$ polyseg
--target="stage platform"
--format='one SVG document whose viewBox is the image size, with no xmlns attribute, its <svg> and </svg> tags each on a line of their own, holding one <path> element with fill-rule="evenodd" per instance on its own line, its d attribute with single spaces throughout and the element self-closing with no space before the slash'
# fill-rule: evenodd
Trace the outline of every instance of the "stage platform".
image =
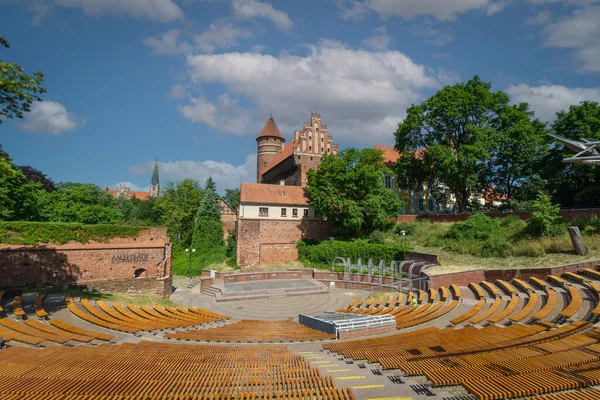
<svg viewBox="0 0 600 400">
<path fill-rule="evenodd" d="M 311 279 L 271 279 L 265 280 L 251 281 L 225 284 L 222 280 L 217 280 L 201 293 L 214 296 L 217 302 L 259 299 L 263 299 L 267 298 L 272 299 L 283 298 L 293 296 L 315 295 L 328 293 L 327 287 L 319 281 Z"/>
</svg>

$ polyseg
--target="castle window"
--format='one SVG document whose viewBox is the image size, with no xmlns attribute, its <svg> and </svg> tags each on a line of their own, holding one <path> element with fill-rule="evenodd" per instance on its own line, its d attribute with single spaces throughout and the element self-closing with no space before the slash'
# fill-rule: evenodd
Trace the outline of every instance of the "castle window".
<svg viewBox="0 0 600 400">
<path fill-rule="evenodd" d="M 298 217 L 298 210 L 297 208 L 293 208 L 292 211 L 292 217 Z"/>
<path fill-rule="evenodd" d="M 312 151 L 312 146 L 309 146 L 309 151 Z"/>
<path fill-rule="evenodd" d="M 302 159 L 301 158 L 300 154 L 299 156 L 298 154 L 298 160 Z"/>
<path fill-rule="evenodd" d="M 281 208 L 281 217 L 287 217 L 287 209 L 285 208 Z"/>
<path fill-rule="evenodd" d="M 434 200 L 432 199 L 428 199 L 428 208 L 429 212 L 433 212 L 434 210 Z"/>
<path fill-rule="evenodd" d="M 321 148 L 321 152 L 323 153 L 324 152 L 324 148 Z"/>
<path fill-rule="evenodd" d="M 309 211 L 308 209 L 304 209 L 303 211 L 303 215 L 304 217 L 308 217 L 309 215 Z"/>
<path fill-rule="evenodd" d="M 262 217 L 268 217 L 268 207 L 260 207 L 259 210 L 259 216 Z"/>
<path fill-rule="evenodd" d="M 423 198 L 419 198 L 418 201 L 418 207 L 419 211 L 424 211 L 424 200 Z"/>
</svg>

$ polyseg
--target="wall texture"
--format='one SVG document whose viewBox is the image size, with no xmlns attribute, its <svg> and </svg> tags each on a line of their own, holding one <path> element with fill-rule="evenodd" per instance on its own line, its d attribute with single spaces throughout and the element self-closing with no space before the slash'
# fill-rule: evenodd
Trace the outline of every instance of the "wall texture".
<svg viewBox="0 0 600 400">
<path fill-rule="evenodd" d="M 152 292 L 166 297 L 170 295 L 172 287 L 171 254 L 171 244 L 165 228 L 153 228 L 142 231 L 136 238 L 116 238 L 107 243 L 84 243 L 72 242 L 62 245 L 14 246 L 0 246 L 0 288 L 38 287 L 53 286 L 84 286 L 91 289 L 121 292 Z"/>
<path fill-rule="evenodd" d="M 238 219 L 237 254 L 238 264 L 243 267 L 253 267 L 278 263 L 297 259 L 297 253 L 296 242 L 301 239 L 318 240 L 326 240 L 331 234 L 329 226 L 323 221 L 311 219 L 289 220 Z"/>
</svg>

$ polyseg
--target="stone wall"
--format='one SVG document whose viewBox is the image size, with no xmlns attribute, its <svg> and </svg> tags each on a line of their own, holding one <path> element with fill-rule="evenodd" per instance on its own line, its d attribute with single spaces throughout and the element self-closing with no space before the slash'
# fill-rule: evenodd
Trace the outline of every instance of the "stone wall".
<svg viewBox="0 0 600 400">
<path fill-rule="evenodd" d="M 136 238 L 115 238 L 106 243 L 91 242 L 83 244 L 74 241 L 61 245 L 15 246 L 0 246 L 0 288 L 12 288 L 79 285 L 98 290 L 153 292 L 166 296 L 170 295 L 172 283 L 171 258 L 171 244 L 165 228 L 153 228 L 142 231 Z"/>
<path fill-rule="evenodd" d="M 238 223 L 237 242 L 237 260 L 239 265 L 243 267 L 255 267 L 261 265 L 268 265 L 283 262 L 297 260 L 297 253 L 296 242 L 302 239 L 317 240 L 323 240 L 329 237 L 331 232 L 329 226 L 324 222 L 316 219 L 282 220 L 240 219 Z"/>
</svg>

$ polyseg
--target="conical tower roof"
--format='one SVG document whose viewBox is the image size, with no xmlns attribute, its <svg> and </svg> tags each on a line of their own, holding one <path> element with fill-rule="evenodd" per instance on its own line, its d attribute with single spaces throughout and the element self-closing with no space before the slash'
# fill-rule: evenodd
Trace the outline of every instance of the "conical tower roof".
<svg viewBox="0 0 600 400">
<path fill-rule="evenodd" d="M 285 139 L 282 135 L 273 118 L 271 116 L 267 122 L 259 135 L 258 134 L 257 141 L 259 138 L 268 137 L 274 137 L 282 139 L 285 141 Z"/>
<path fill-rule="evenodd" d="M 151 185 L 159 185 L 159 174 L 158 165 L 158 161 L 156 161 L 153 174 L 152 176 Z"/>
</svg>

